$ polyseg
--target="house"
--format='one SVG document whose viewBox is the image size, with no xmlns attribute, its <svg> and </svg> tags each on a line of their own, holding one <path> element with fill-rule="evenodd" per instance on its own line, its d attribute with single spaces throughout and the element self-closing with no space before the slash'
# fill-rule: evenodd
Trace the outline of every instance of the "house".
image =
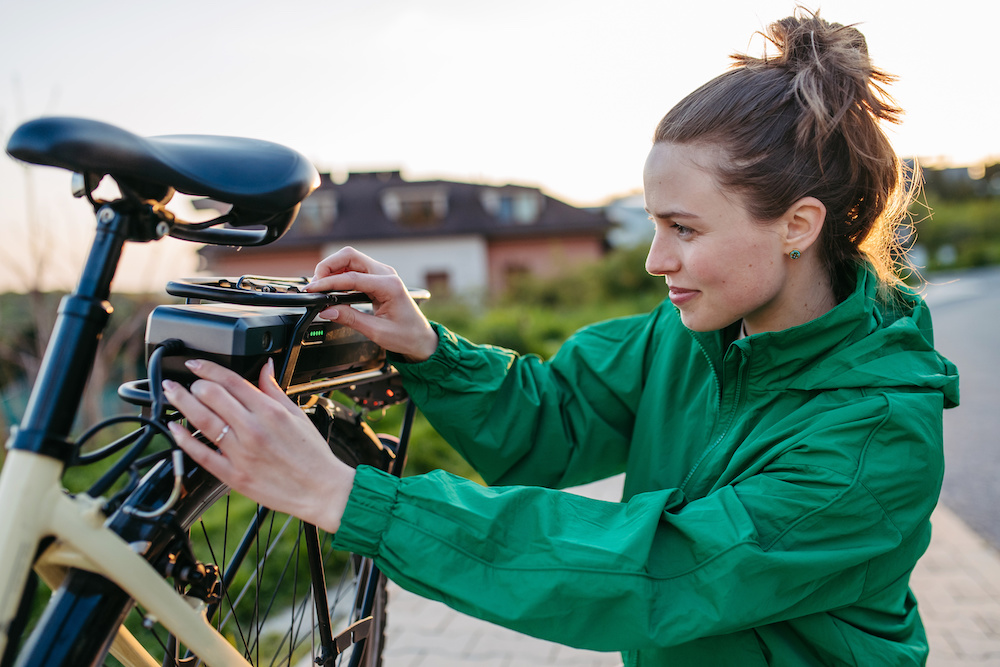
<svg viewBox="0 0 1000 667">
<path fill-rule="evenodd" d="M 645 209 L 644 197 L 642 193 L 638 193 L 618 197 L 609 201 L 601 210 L 615 227 L 609 233 L 607 239 L 609 245 L 613 248 L 629 248 L 641 245 L 648 246 L 652 240 L 655 226 L 651 223 L 649 214 Z"/>
<path fill-rule="evenodd" d="M 605 238 L 612 224 L 603 213 L 580 209 L 546 195 L 536 188 L 513 185 L 493 186 L 440 180 L 407 182 L 398 171 L 352 173 L 340 184 L 324 174 L 316 191 L 304 201 L 295 224 L 283 238 L 267 246 L 236 249 L 209 245 L 199 251 L 204 270 L 213 275 L 234 276 L 248 274 L 286 276 L 309 276 L 318 261 L 347 244 L 395 268 L 407 285 L 428 288 L 434 294 L 458 294 L 476 297 L 502 291 L 514 275 L 550 276 L 568 267 L 599 259 L 607 251 Z"/>
</svg>

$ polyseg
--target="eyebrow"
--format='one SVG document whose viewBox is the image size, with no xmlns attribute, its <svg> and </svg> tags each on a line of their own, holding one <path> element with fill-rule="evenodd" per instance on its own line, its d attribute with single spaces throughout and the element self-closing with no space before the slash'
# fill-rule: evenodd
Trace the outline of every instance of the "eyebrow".
<svg viewBox="0 0 1000 667">
<path fill-rule="evenodd" d="M 670 210 L 658 213 L 654 213 L 647 208 L 645 211 L 650 215 L 657 218 L 662 219 L 684 218 L 687 219 L 696 218 L 700 217 L 695 214 L 680 210 Z"/>
</svg>

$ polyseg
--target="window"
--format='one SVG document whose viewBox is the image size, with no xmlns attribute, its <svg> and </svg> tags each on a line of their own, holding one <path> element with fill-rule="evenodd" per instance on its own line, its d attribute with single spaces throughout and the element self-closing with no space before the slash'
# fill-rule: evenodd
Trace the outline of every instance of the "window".
<svg viewBox="0 0 1000 667">
<path fill-rule="evenodd" d="M 382 196 L 382 207 L 387 217 L 404 226 L 421 228 L 435 226 L 444 220 L 448 212 L 448 200 L 447 193 L 443 188 L 437 187 L 430 188 L 422 187 L 412 188 L 393 188 L 384 192 Z"/>
<path fill-rule="evenodd" d="M 528 278 L 533 274 L 528 266 L 521 264 L 509 263 L 504 266 L 504 276 L 507 286 L 515 284 Z"/>
<path fill-rule="evenodd" d="M 506 187 L 508 188 L 494 188 L 484 189 L 481 194 L 481 201 L 486 211 L 492 215 L 503 225 L 527 225 L 536 222 L 541 212 L 544 200 L 538 191 L 527 189 Z"/>
<path fill-rule="evenodd" d="M 303 232 L 310 234 L 320 233 L 328 229 L 335 219 L 337 211 L 337 204 L 336 193 L 330 190 L 317 190 L 303 201 L 294 226 Z"/>
<path fill-rule="evenodd" d="M 450 277 L 448 271 L 430 271 L 425 274 L 425 285 L 427 290 L 435 297 L 445 297 L 451 295 Z"/>
</svg>

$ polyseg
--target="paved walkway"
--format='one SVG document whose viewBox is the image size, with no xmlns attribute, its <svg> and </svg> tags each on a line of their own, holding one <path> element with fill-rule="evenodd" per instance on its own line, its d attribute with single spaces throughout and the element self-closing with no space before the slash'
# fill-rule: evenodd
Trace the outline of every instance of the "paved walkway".
<svg viewBox="0 0 1000 667">
<path fill-rule="evenodd" d="M 911 579 L 928 633 L 931 650 L 929 667 L 1000 666 L 1000 555 L 946 507 L 940 505 L 932 518 L 934 533 L 929 550 L 918 564 Z M 391 585 L 385 667 L 540 667 L 545 666 L 582 667 L 614 667 L 621 664 L 618 655 L 571 649 L 532 638 L 458 614 L 442 604 L 425 600 Z M 619 486 L 602 484 L 583 488 L 581 494 L 615 500 Z"/>
</svg>

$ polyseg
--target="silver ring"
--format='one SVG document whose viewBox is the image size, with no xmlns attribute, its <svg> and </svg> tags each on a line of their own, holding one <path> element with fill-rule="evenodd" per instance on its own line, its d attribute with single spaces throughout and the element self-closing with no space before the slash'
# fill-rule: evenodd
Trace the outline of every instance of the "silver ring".
<svg viewBox="0 0 1000 667">
<path fill-rule="evenodd" d="M 230 430 L 230 425 L 226 424 L 218 437 L 215 441 L 215 445 L 216 444 L 220 443 L 229 432 Z"/>
</svg>

